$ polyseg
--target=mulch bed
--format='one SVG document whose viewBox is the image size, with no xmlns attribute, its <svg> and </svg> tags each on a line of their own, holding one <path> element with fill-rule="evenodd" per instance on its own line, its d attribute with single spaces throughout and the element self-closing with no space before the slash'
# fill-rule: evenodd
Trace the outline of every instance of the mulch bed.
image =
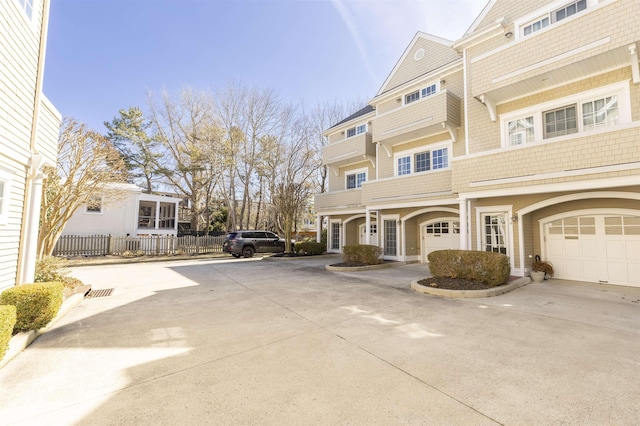
<svg viewBox="0 0 640 426">
<path fill-rule="evenodd" d="M 332 264 L 329 266 L 336 267 L 355 267 L 368 266 L 372 266 L 372 265 L 361 262 L 343 262 L 341 263 Z"/>
<path fill-rule="evenodd" d="M 474 281 L 463 279 L 439 277 L 430 277 L 418 281 L 418 284 L 430 287 L 452 290 L 482 290 L 491 288 L 493 287 L 483 282 Z M 508 283 L 520 277 L 510 276 Z"/>
</svg>

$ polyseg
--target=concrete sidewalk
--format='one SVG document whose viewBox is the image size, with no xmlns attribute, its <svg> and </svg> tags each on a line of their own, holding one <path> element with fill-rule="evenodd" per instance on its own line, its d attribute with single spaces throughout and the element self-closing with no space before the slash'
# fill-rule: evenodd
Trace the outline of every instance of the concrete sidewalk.
<svg viewBox="0 0 640 426">
<path fill-rule="evenodd" d="M 637 424 L 640 419 L 638 367 L 640 348 L 640 289 L 556 281 L 532 284 L 495 298 L 453 300 L 419 294 L 409 290 L 409 282 L 426 276 L 426 266 L 418 264 L 373 271 L 334 273 L 323 270 L 328 259 L 270 262 L 254 259 L 210 259 L 159 263 L 81 267 L 73 274 L 95 288 L 114 288 L 110 296 L 85 300 L 0 371 L 0 423 L 25 425 L 112 424 L 589 424 Z"/>
</svg>

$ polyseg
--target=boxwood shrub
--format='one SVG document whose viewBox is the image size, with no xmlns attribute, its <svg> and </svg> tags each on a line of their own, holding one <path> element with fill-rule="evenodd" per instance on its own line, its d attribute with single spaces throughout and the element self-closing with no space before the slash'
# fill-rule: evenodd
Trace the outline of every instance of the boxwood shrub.
<svg viewBox="0 0 640 426">
<path fill-rule="evenodd" d="M 63 293 L 64 285 L 60 282 L 24 284 L 7 289 L 0 294 L 0 305 L 13 305 L 16 309 L 16 322 L 14 327 L 14 331 L 20 331 L 37 330 L 45 326 L 57 315 L 63 300 Z"/>
<path fill-rule="evenodd" d="M 356 244 L 350 245 L 343 246 L 343 262 L 357 262 L 372 265 L 378 264 L 383 262 L 379 258 L 382 253 L 382 249 L 380 247 L 372 245 L 365 245 Z"/>
<path fill-rule="evenodd" d="M 324 253 L 326 246 L 321 243 L 311 240 L 306 241 L 295 242 L 295 252 L 298 253 L 302 250 L 306 254 L 315 255 L 319 255 Z"/>
<path fill-rule="evenodd" d="M 16 322 L 16 307 L 11 305 L 0 305 L 0 360 L 2 360 L 5 354 L 8 347 L 9 342 L 12 336 L 13 329 Z"/>
<path fill-rule="evenodd" d="M 508 281 L 510 274 L 510 266 L 508 256 L 499 253 L 480 251 L 452 250 L 440 250 L 429 253 L 428 257 L 430 273 L 435 277 L 460 278 L 475 281 L 483 282 L 491 286 L 498 286 L 504 284 Z"/>
</svg>

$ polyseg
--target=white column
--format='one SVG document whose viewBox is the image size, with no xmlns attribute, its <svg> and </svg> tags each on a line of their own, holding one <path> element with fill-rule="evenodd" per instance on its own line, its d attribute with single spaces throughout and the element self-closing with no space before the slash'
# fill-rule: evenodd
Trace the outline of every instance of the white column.
<svg viewBox="0 0 640 426">
<path fill-rule="evenodd" d="M 31 179 L 31 184 L 29 194 L 29 200 L 28 217 L 26 221 L 25 232 L 26 230 L 25 248 L 23 255 L 22 270 L 20 276 L 21 283 L 32 283 L 35 275 L 35 266 L 37 257 L 38 235 L 42 193 L 44 174 L 38 171 Z"/>
<path fill-rule="evenodd" d="M 365 243 L 366 245 L 370 245 L 371 243 L 370 228 L 371 230 L 370 210 L 366 209 L 365 213 L 366 217 L 365 226 Z"/>
<path fill-rule="evenodd" d="M 460 250 L 469 250 L 468 243 L 469 245 L 468 236 L 468 217 L 467 200 L 463 198 L 458 198 L 459 204 L 460 238 Z"/>
<path fill-rule="evenodd" d="M 155 224 L 154 229 L 159 229 L 159 223 L 160 207 L 160 203 L 158 200 L 156 203 L 155 214 L 155 218 L 154 220 Z"/>
<path fill-rule="evenodd" d="M 322 226 L 322 217 L 321 215 L 317 215 L 316 222 L 317 233 L 316 238 L 316 242 L 319 243 L 321 242 Z"/>
</svg>

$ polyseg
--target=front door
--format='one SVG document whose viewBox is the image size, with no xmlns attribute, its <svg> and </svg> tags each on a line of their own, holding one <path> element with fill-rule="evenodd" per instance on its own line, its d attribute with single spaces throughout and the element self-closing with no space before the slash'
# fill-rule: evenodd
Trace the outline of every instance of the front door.
<svg viewBox="0 0 640 426">
<path fill-rule="evenodd" d="M 370 244 L 373 245 L 378 246 L 377 229 L 377 222 L 370 222 Z M 366 244 L 366 223 L 359 226 L 359 244 L 363 245 Z"/>
</svg>

